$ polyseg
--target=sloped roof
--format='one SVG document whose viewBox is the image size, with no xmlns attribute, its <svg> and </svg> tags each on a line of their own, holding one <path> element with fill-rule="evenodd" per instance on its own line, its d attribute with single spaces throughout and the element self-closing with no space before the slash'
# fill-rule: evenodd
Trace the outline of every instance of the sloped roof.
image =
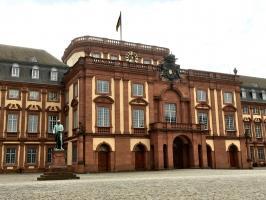
<svg viewBox="0 0 266 200">
<path fill-rule="evenodd" d="M 66 67 L 66 65 L 62 62 L 44 50 L 22 47 L 6 45 L 0 44 L 0 61 L 8 61 L 21 62 L 25 62 L 29 63 L 36 59 L 39 64 L 47 65 L 51 65 L 62 66 Z"/>
<path fill-rule="evenodd" d="M 266 79 L 262 78 L 253 77 L 245 76 L 239 76 L 241 83 L 242 81 L 241 85 L 242 87 L 257 88 L 264 88 L 265 90 L 266 86 Z"/>
</svg>

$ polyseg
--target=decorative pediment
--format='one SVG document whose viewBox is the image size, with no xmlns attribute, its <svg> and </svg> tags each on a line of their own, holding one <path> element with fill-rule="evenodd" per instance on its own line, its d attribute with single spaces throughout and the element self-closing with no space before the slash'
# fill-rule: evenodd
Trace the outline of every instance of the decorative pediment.
<svg viewBox="0 0 266 200">
<path fill-rule="evenodd" d="M 78 105 L 78 101 L 75 97 L 74 99 L 72 99 L 71 103 L 71 107 L 76 107 Z"/>
<path fill-rule="evenodd" d="M 206 109 L 207 110 L 212 108 L 205 102 L 202 102 L 198 104 L 194 107 L 197 109 Z"/>
<path fill-rule="evenodd" d="M 61 111 L 59 107 L 57 106 L 48 106 L 46 109 L 47 112 L 60 112 Z"/>
<path fill-rule="evenodd" d="M 30 104 L 26 109 L 26 110 L 31 111 L 41 111 L 41 107 L 38 105 L 34 105 Z"/>
<path fill-rule="evenodd" d="M 261 118 L 254 118 L 254 120 L 253 118 L 254 122 L 259 122 L 260 123 L 262 121 Z"/>
<path fill-rule="evenodd" d="M 107 96 L 99 96 L 95 98 L 94 101 L 96 103 L 111 104 L 115 103 L 114 102 L 114 101 L 111 97 Z"/>
<path fill-rule="evenodd" d="M 18 104 L 11 104 L 11 103 L 7 105 L 6 108 L 6 109 L 11 110 L 21 110 L 21 106 Z"/>
<path fill-rule="evenodd" d="M 250 122 L 251 120 L 251 118 L 249 117 L 244 117 L 243 120 L 245 122 Z"/>
<path fill-rule="evenodd" d="M 136 98 L 132 100 L 128 103 L 131 105 L 140 105 L 147 106 L 148 104 L 149 103 L 142 98 Z"/>
<path fill-rule="evenodd" d="M 236 112 L 237 109 L 232 105 L 225 105 L 227 106 L 223 107 L 223 111 L 228 112 Z"/>
</svg>

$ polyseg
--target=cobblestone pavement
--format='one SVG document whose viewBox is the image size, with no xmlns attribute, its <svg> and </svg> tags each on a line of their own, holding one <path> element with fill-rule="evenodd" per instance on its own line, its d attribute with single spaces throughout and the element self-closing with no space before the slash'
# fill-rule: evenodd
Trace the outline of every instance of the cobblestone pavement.
<svg viewBox="0 0 266 200">
<path fill-rule="evenodd" d="M 196 199 L 208 200 L 225 199 L 225 200 L 238 199 L 244 200 L 249 199 L 253 200 L 257 199 L 266 200 L 266 170 L 260 170 L 256 169 L 252 170 L 204 170 L 193 169 L 189 170 L 178 170 L 160 171 L 138 172 L 113 173 L 91 174 L 80 174 L 80 180 L 48 181 L 40 182 L 35 179 L 41 174 L 14 174 L 0 175 L 0 199 L 7 199 L 11 200 L 20 199 L 64 199 L 68 200 L 87 199 L 124 199 L 128 200 L 135 199 L 146 199 L 151 200 L 162 199 L 166 200 L 171 199 L 185 200 Z"/>
</svg>

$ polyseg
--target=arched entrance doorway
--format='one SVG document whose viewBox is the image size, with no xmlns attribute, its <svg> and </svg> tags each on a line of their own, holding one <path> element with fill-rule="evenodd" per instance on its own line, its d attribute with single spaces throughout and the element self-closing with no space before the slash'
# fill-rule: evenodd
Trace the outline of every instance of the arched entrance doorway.
<svg viewBox="0 0 266 200">
<path fill-rule="evenodd" d="M 163 146 L 163 153 L 164 165 L 164 169 L 167 169 L 168 167 L 168 153 L 167 146 L 165 143 Z"/>
<path fill-rule="evenodd" d="M 98 171 L 102 172 L 109 171 L 110 169 L 110 151 L 111 151 L 110 147 L 106 144 L 101 144 L 98 148 Z"/>
<path fill-rule="evenodd" d="M 208 145 L 206 145 L 207 153 L 207 158 L 208 166 L 209 168 L 213 168 L 212 165 L 212 150 L 210 146 Z"/>
<path fill-rule="evenodd" d="M 239 167 L 238 160 L 238 149 L 236 145 L 232 144 L 229 148 L 229 152 L 230 166 L 234 168 L 238 168 Z"/>
<path fill-rule="evenodd" d="M 146 166 L 145 164 L 146 162 L 145 163 L 146 159 L 145 154 L 146 150 L 144 145 L 143 144 L 139 144 L 134 147 L 135 157 L 135 170 L 145 170 Z"/>
<path fill-rule="evenodd" d="M 202 168 L 203 166 L 203 162 L 202 149 L 202 145 L 198 145 L 198 155 L 199 163 L 199 167 Z"/>
<path fill-rule="evenodd" d="M 190 159 L 191 155 L 190 151 L 192 147 L 191 148 L 190 142 L 187 138 L 183 137 L 176 137 L 173 142 L 173 160 L 174 168 L 180 169 L 181 168 L 189 168 L 190 166 Z"/>
</svg>

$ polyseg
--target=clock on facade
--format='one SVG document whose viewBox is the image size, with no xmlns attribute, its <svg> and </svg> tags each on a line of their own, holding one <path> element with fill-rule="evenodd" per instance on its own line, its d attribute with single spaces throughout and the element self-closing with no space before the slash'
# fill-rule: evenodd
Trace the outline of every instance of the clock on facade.
<svg viewBox="0 0 266 200">
<path fill-rule="evenodd" d="M 126 57 L 126 61 L 131 62 L 137 62 L 138 60 L 138 56 L 135 52 L 131 51 L 130 51 L 126 54 L 125 59 Z"/>
</svg>

